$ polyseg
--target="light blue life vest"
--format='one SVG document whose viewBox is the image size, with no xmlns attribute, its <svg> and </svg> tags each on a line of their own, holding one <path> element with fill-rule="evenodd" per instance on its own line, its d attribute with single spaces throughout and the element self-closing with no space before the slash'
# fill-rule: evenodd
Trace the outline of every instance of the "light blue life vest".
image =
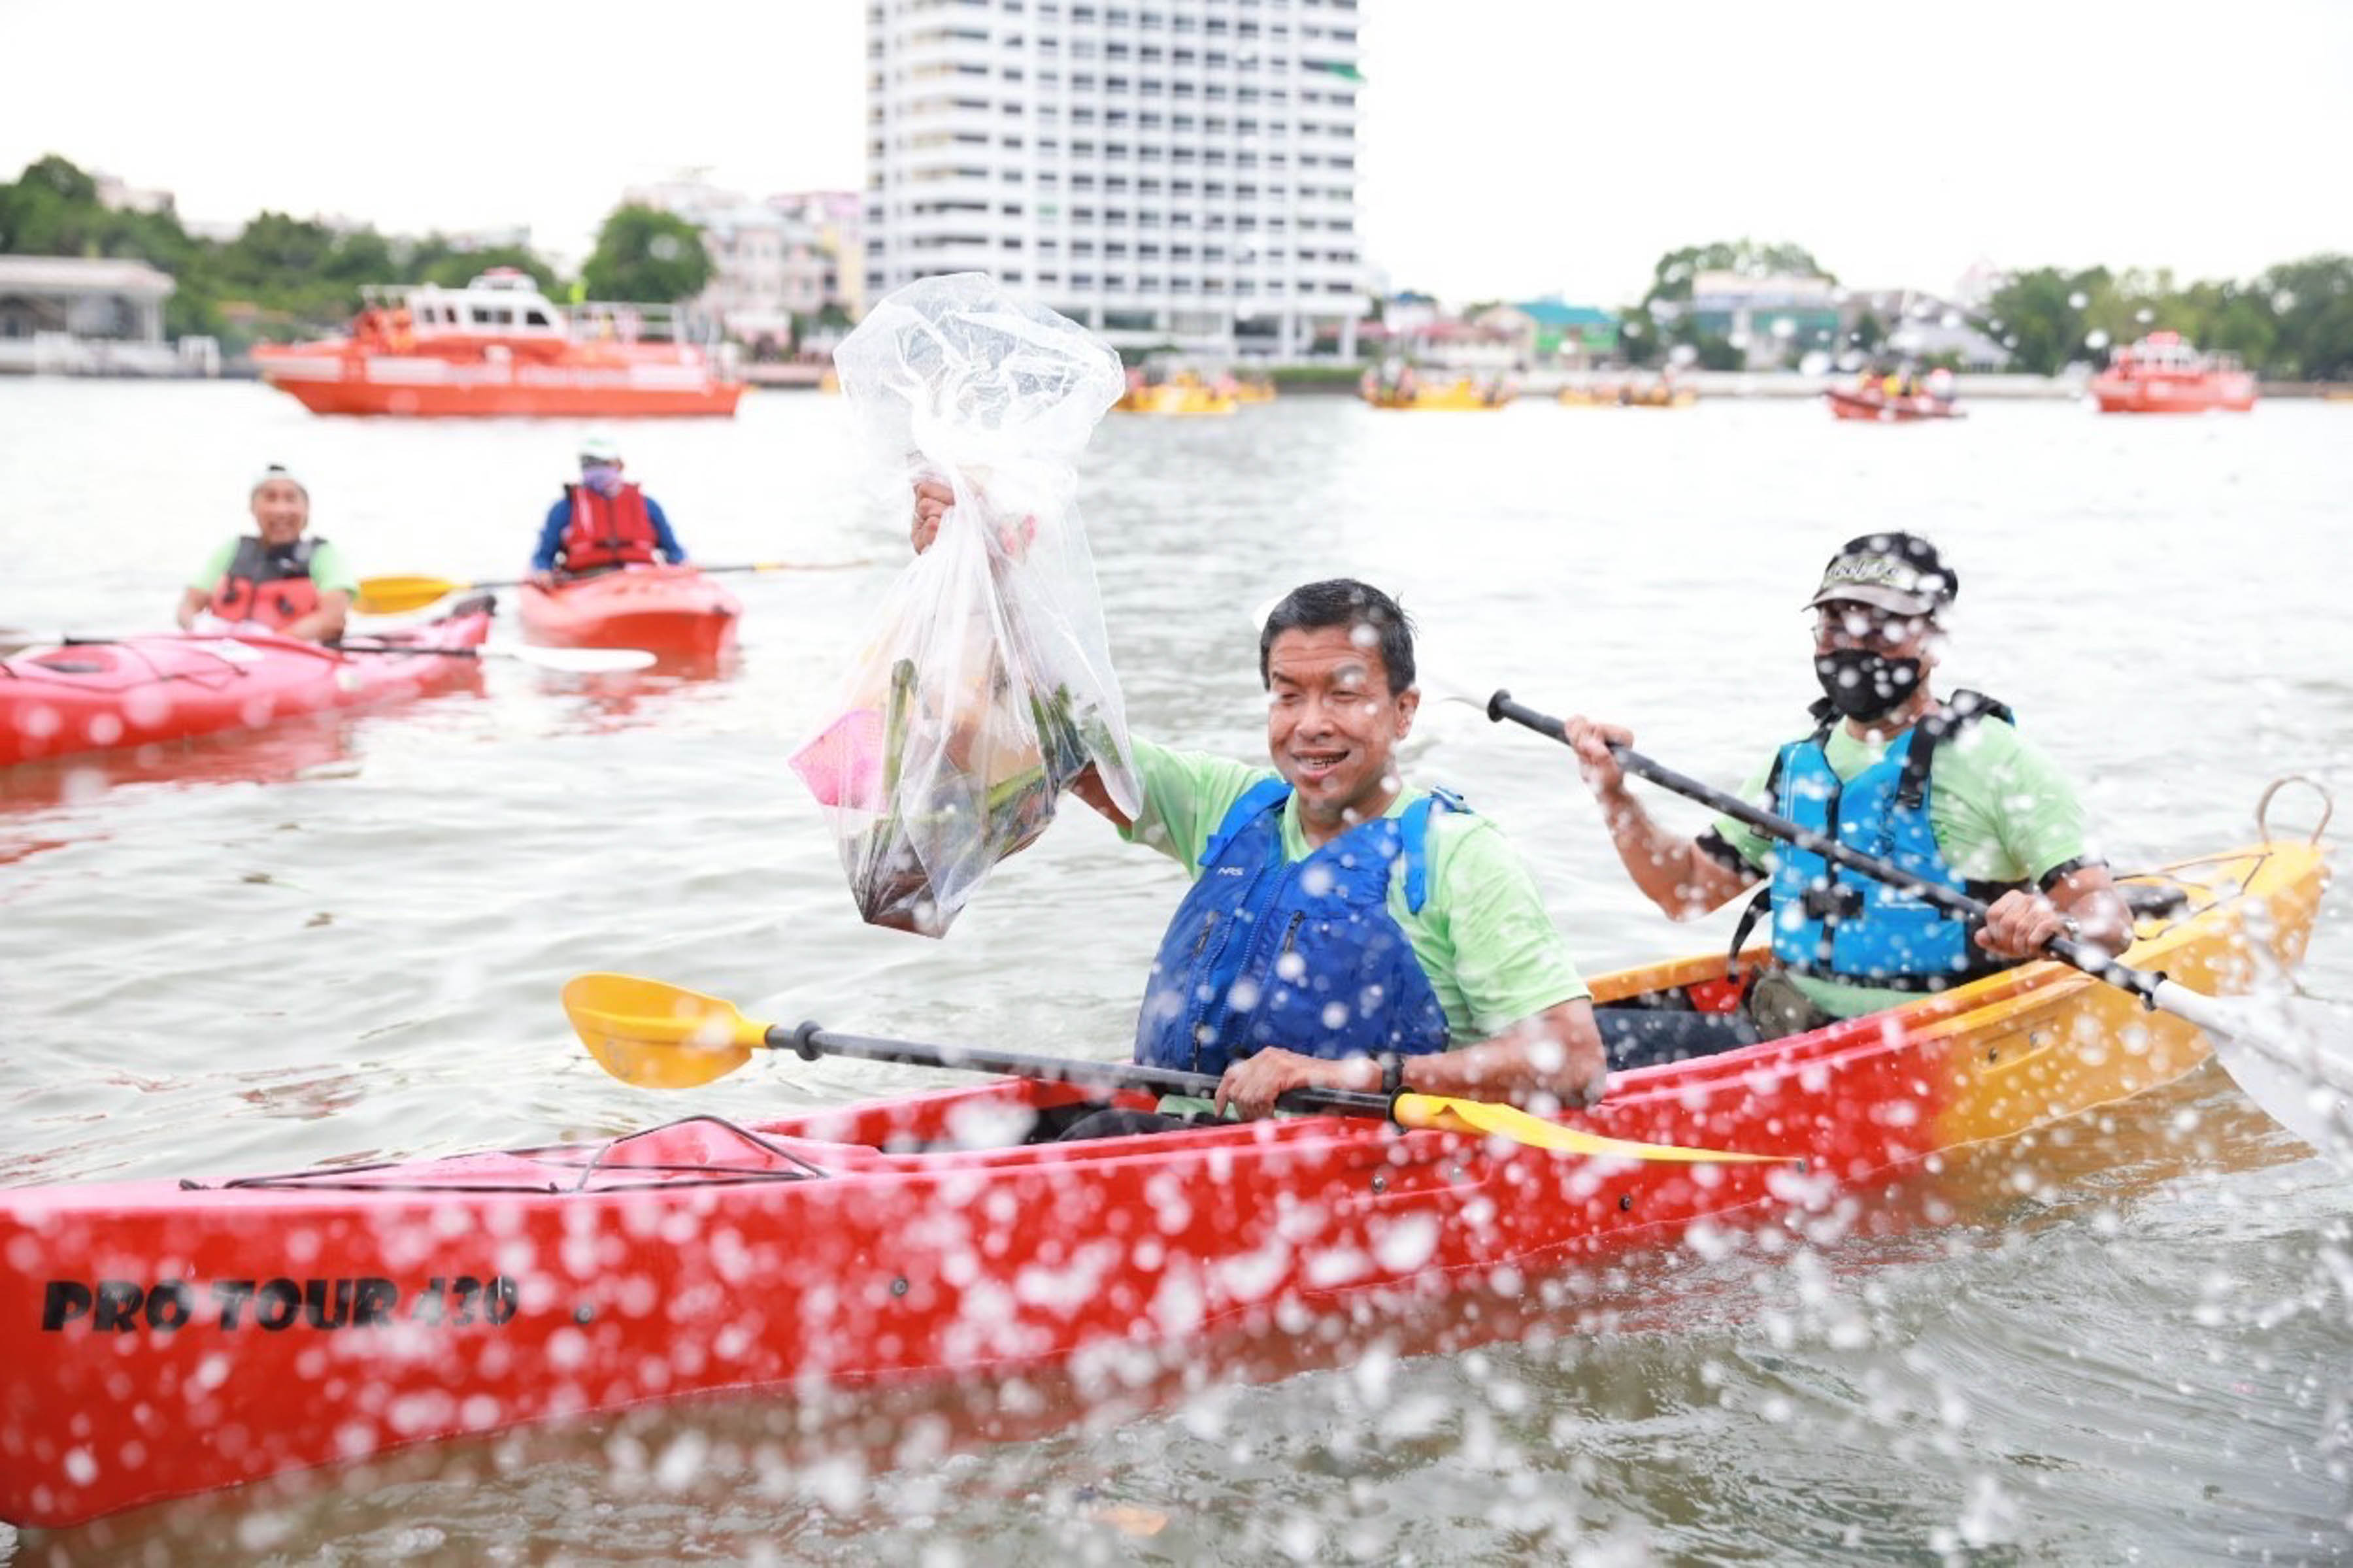
<svg viewBox="0 0 2353 1568">
<path fill-rule="evenodd" d="M 1898 887 L 1832 865 L 1820 854 L 1787 844 L 1779 846 L 1768 889 L 1774 955 L 1788 972 L 1849 983 L 1904 991 L 1936 991 L 2010 966 L 1974 943 L 1974 921 L 1954 915 Z M 1775 763 L 1773 795 L 1778 814 L 1867 856 L 1891 862 L 1915 881 L 1988 900 L 2010 886 L 1966 879 L 1947 862 L 1934 837 L 1930 809 L 1934 752 L 1967 721 L 1987 715 L 2012 718 L 2007 707 L 1970 692 L 1959 692 L 1952 704 L 1895 740 L 1880 759 L 1850 780 L 1840 780 L 1826 756 L 1827 721 L 1810 737 L 1783 746 Z"/>
<path fill-rule="evenodd" d="M 1449 1034 L 1442 1006 L 1386 900 L 1392 872 L 1403 859 L 1408 908 L 1418 911 L 1427 900 L 1427 827 L 1433 809 L 1468 810 L 1442 791 L 1416 801 L 1398 816 L 1360 824 L 1293 863 L 1285 859 L 1281 818 L 1292 787 L 1278 778 L 1252 785 L 1230 808 L 1204 851 L 1201 871 L 1164 936 L 1140 1010 L 1134 1058 L 1140 1064 L 1213 1074 L 1270 1045 L 1329 1060 L 1376 1053 L 1423 1054 L 1445 1049 Z"/>
</svg>

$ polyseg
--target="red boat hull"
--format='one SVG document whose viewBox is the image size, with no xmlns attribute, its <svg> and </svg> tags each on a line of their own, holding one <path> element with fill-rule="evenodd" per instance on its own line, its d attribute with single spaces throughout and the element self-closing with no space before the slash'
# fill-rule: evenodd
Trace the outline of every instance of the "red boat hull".
<svg viewBox="0 0 2353 1568">
<path fill-rule="evenodd" d="M 2219 372 L 2187 375 L 2121 375 L 2107 372 L 2093 380 L 2091 391 L 2101 413 L 2158 413 L 2250 412 L 2258 400 L 2254 377 L 2242 373 Z"/>
<path fill-rule="evenodd" d="M 643 647 L 669 659 L 714 660 L 733 647 L 742 605 L 735 596 L 691 564 L 639 566 L 578 578 L 549 591 L 527 585 L 520 593 L 521 618 L 525 640 L 544 647 Z"/>
<path fill-rule="evenodd" d="M 323 345 L 255 351 L 263 379 L 317 414 L 432 417 L 495 416 L 581 417 L 730 416 L 735 412 L 744 384 L 714 378 L 698 360 L 653 353 L 601 363 L 545 363 L 524 359 L 464 361 L 427 356 L 363 355 Z"/>
<path fill-rule="evenodd" d="M 1868 1232 L 1892 1212 L 1880 1198 L 1940 1150 L 2017 1131 L 2180 1078 L 2207 1056 L 2202 1036 L 2073 971 L 2039 963 L 1888 1013 L 1701 1060 L 1627 1072 L 1580 1124 L 1613 1136 L 1784 1156 L 1788 1163 L 1689 1163 L 1576 1158 L 1459 1134 L 1321 1117 L 1082 1142 L 1019 1142 L 1039 1113 L 1076 1100 L 1077 1089 L 1012 1081 L 799 1116 L 750 1131 L 702 1117 L 610 1142 L 204 1184 L 159 1181 L 0 1193 L 0 1521 L 60 1526 L 124 1507 L 460 1434 L 724 1390 L 827 1387 L 1060 1363 L 1124 1378 L 1185 1357 L 1220 1329 L 1287 1331 L 1335 1306 L 1374 1313 L 1472 1287 L 1513 1295 L 1528 1272 L 1674 1245 L 1696 1219 L 1739 1229 L 1820 1213 Z M 2316 848 L 2274 843 L 2190 863 L 2170 876 L 2196 912 L 2145 932 L 2132 957 L 2200 990 L 2245 989 L 2247 929 L 2263 930 L 2284 960 L 2300 952 L 2324 879 Z M 1597 982 L 1603 997 L 1722 978 L 1713 954 Z"/>
<path fill-rule="evenodd" d="M 219 636 L 157 634 L 38 651 L 0 662 L 0 766 L 87 752 L 144 746 L 226 731 L 259 729 L 290 715 L 396 701 L 475 679 L 478 661 L 422 651 L 414 655 L 346 652 L 262 633 Z M 491 601 L 485 597 L 430 626 L 385 637 L 425 650 L 473 648 L 483 643 L 491 624 Z"/>
<path fill-rule="evenodd" d="M 1890 397 L 1881 393 L 1865 393 L 1842 389 L 1830 389 L 1824 395 L 1834 416 L 1838 419 L 1885 423 L 1894 423 L 1967 417 L 1965 413 L 1953 407 L 1951 404 L 1923 395 Z"/>
</svg>

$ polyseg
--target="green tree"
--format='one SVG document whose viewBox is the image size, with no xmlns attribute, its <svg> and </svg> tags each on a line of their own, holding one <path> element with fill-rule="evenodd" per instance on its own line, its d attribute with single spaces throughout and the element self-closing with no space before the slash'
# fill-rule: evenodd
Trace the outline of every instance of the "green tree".
<svg viewBox="0 0 2353 1568">
<path fill-rule="evenodd" d="M 1726 338 L 1713 334 L 1698 335 L 1695 345 L 1701 368 L 1710 371 L 1733 372 L 1745 369 L 1746 354 Z"/>
<path fill-rule="evenodd" d="M 437 253 L 423 260 L 412 254 L 406 280 L 459 289 L 484 272 L 500 268 L 517 268 L 531 277 L 542 291 L 554 299 L 561 293 L 561 280 L 555 269 L 535 253 L 524 247 L 513 246 L 491 247 L 473 250 L 459 250 L 443 242 Z"/>
<path fill-rule="evenodd" d="M 371 227 L 340 235 L 322 268 L 323 275 L 337 281 L 353 284 L 379 283 L 394 280 L 396 271 L 391 246 Z"/>
<path fill-rule="evenodd" d="M 2270 368 L 2283 377 L 2316 380 L 2353 380 L 2353 256 L 2323 254 L 2271 268 L 2255 286 L 2276 315 L 2277 348 Z"/>
<path fill-rule="evenodd" d="M 672 215 L 647 206 L 626 205 L 615 210 L 603 224 L 594 250 L 582 271 L 590 296 L 605 300 L 670 303 L 699 294 L 710 279 L 712 267 L 697 226 Z"/>
<path fill-rule="evenodd" d="M 1666 336 L 1646 303 L 1620 312 L 1619 337 L 1619 354 L 1629 365 L 1642 366 L 1655 363 L 1667 347 Z"/>
<path fill-rule="evenodd" d="M 1850 337 L 1851 345 L 1868 354 L 1876 353 L 1884 342 L 1886 334 L 1884 325 L 1873 311 L 1866 309 L 1857 318 Z"/>
<path fill-rule="evenodd" d="M 2113 297 L 2113 285 L 2105 268 L 2070 273 L 2048 267 L 2018 273 L 1990 298 L 1987 309 L 1989 331 L 2011 351 L 2013 368 L 2026 374 L 2052 375 L 2087 353 L 2088 314 L 2095 300 Z"/>
<path fill-rule="evenodd" d="M 1688 247 L 1663 254 L 1655 265 L 1652 283 L 1643 300 L 1646 306 L 1656 300 L 1687 301 L 1693 297 L 1693 282 L 1701 271 L 1727 270 L 1756 276 L 1773 274 L 1820 277 L 1835 283 L 1835 277 L 1820 267 L 1810 249 L 1791 243 L 1759 244 L 1746 238 Z"/>
</svg>

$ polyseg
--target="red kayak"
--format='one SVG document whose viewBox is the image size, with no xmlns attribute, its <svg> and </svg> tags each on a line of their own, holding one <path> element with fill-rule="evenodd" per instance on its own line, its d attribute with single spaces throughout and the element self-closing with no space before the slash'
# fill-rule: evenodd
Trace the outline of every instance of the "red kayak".
<svg viewBox="0 0 2353 1568">
<path fill-rule="evenodd" d="M 521 616 L 525 640 L 551 647 L 643 647 L 671 659 L 713 660 L 733 647 L 742 605 L 732 594 L 691 564 L 634 566 L 577 577 L 547 590 L 526 584 L 521 591 Z"/>
<path fill-rule="evenodd" d="M 0 661 L 0 766 L 86 752 L 143 746 L 225 731 L 259 729 L 292 715 L 400 700 L 470 679 L 476 659 L 454 656 L 480 647 L 491 628 L 493 601 L 485 595 L 467 601 L 426 626 L 364 637 L 367 647 L 333 647 L 256 631 L 224 635 L 158 634 L 59 646 Z"/>
<path fill-rule="evenodd" d="M 1298 1331 L 1305 1314 L 1344 1310 L 1369 1335 L 1398 1309 L 1463 1292 L 1534 1293 L 1538 1271 L 1589 1267 L 1633 1250 L 1675 1247 L 1694 1221 L 1750 1230 L 1825 1215 L 1862 1233 L 1900 1226 L 1904 1182 L 1935 1183 L 1939 1152 L 2011 1134 L 2180 1079 L 2211 1052 L 2196 1028 L 2075 971 L 2041 963 L 1796 1037 L 1618 1074 L 1603 1106 L 1565 1120 L 1607 1137 L 1773 1157 L 1764 1164 L 1566 1153 L 1464 1132 L 1326 1115 L 1082 1142 L 1051 1142 L 1084 1089 L 1018 1079 L 740 1126 L 703 1115 L 609 1142 L 205 1182 L 145 1181 L 0 1192 L 0 1521 L 45 1526 L 459 1434 L 736 1389 L 800 1392 L 1065 1365 L 1114 1379 L 1196 1359 L 1225 1330 Z M 2325 879 L 2317 846 L 2274 841 L 2126 880 L 2147 914 L 2128 960 L 2212 994 L 2247 989 L 2254 939 L 2288 963 L 2300 953 Z M 1717 953 L 1598 978 L 1598 997 L 1719 1012 L 1736 1000 Z"/>
<path fill-rule="evenodd" d="M 1910 396 L 1891 396 L 1882 392 L 1831 389 L 1824 393 L 1835 418 L 1887 423 L 1963 418 L 1967 416 L 1950 402 L 1921 395 Z"/>
</svg>

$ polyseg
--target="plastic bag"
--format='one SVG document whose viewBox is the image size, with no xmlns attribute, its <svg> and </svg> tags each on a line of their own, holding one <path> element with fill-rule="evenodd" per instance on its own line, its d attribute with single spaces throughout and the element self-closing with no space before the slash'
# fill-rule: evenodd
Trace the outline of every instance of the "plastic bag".
<svg viewBox="0 0 2353 1568">
<path fill-rule="evenodd" d="M 1078 324 L 1010 293 L 982 273 L 921 279 L 881 300 L 834 354 L 843 391 L 881 482 L 905 514 L 916 479 L 944 479 L 955 496 L 934 545 L 906 567 L 885 598 L 876 633 L 852 669 L 838 716 L 793 756 L 792 764 L 827 812 L 860 915 L 870 922 L 941 936 L 996 862 L 1033 840 L 1051 818 L 1061 791 L 1091 763 L 1124 812 L 1141 805 L 1088 545 L 1075 499 L 1076 457 L 1124 384 L 1117 357 Z"/>
</svg>

